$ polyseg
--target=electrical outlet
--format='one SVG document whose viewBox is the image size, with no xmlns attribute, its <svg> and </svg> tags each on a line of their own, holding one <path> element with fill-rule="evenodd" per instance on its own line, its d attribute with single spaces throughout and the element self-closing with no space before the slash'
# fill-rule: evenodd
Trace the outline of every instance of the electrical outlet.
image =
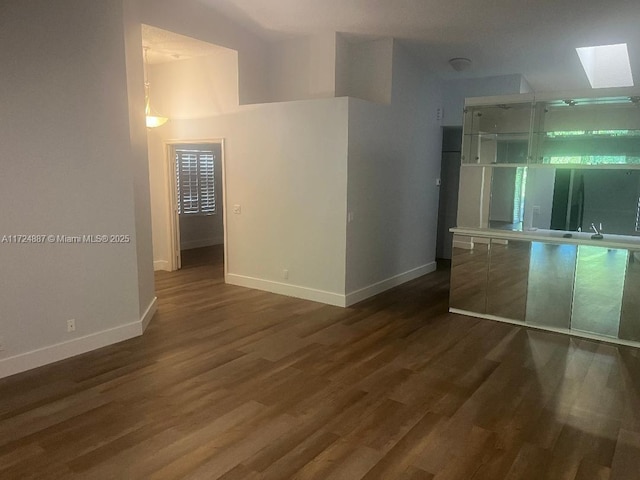
<svg viewBox="0 0 640 480">
<path fill-rule="evenodd" d="M 285 280 L 289 278 L 289 273 L 288 269 L 283 269 L 282 275 L 283 273 L 283 279 L 285 279 Z"/>
<path fill-rule="evenodd" d="M 76 326 L 75 319 L 68 319 L 67 322 L 67 332 L 73 332 L 76 330 Z"/>
<path fill-rule="evenodd" d="M 347 222 L 350 223 L 354 220 L 354 213 L 352 212 L 348 212 L 347 217 Z"/>
<path fill-rule="evenodd" d="M 233 213 L 236 214 L 241 214 L 241 205 L 237 204 L 236 204 L 234 205 L 233 206 Z"/>
</svg>

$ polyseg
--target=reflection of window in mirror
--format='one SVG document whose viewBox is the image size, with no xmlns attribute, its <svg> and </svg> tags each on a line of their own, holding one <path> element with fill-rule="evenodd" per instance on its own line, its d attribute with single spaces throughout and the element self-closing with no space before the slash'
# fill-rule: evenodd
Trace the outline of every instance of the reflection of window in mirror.
<svg viewBox="0 0 640 480">
<path fill-rule="evenodd" d="M 525 199 L 527 175 L 527 169 L 524 167 L 517 167 L 516 170 L 514 204 L 514 222 L 520 223 L 520 231 L 522 228 L 522 223 L 524 219 L 524 213 Z"/>
<path fill-rule="evenodd" d="M 543 109 L 539 110 L 541 117 L 541 131 L 539 156 L 542 163 L 560 165 L 601 165 L 640 164 L 640 111 L 638 101 L 631 97 L 601 97 L 551 101 L 546 103 Z"/>
<path fill-rule="evenodd" d="M 489 227 L 496 229 L 522 231 L 524 218 L 527 175 L 527 167 L 506 167 L 504 168 L 494 168 L 492 173 L 491 186 L 491 195 L 489 213 Z"/>
<path fill-rule="evenodd" d="M 542 140 L 542 150 L 541 154 L 543 163 L 561 165 L 604 165 L 627 164 L 640 164 L 640 131 L 636 130 L 593 130 L 571 131 L 558 131 L 546 132 Z"/>
</svg>

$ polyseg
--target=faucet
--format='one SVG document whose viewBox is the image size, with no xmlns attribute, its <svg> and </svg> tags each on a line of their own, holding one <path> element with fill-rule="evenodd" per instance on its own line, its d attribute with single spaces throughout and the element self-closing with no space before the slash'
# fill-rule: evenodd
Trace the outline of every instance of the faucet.
<svg viewBox="0 0 640 480">
<path fill-rule="evenodd" d="M 599 228 L 596 227 L 594 223 L 591 223 L 591 228 L 594 232 L 594 233 L 591 237 L 591 239 L 603 239 L 602 231 L 603 227 L 602 228 L 602 223 L 599 223 Z"/>
</svg>

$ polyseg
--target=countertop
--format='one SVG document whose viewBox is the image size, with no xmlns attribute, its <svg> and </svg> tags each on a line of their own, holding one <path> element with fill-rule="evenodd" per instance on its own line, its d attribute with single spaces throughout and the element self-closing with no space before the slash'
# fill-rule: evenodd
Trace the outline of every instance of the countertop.
<svg viewBox="0 0 640 480">
<path fill-rule="evenodd" d="M 640 249 L 640 236 L 615 235 L 611 234 L 603 233 L 603 240 L 591 239 L 592 232 L 568 232 L 556 230 L 548 230 L 540 229 L 520 231 L 493 229 L 470 228 L 466 227 L 454 227 L 449 230 L 456 235 L 461 235 L 486 238 L 494 238 L 544 242 L 561 244 L 584 245 L 598 246 L 608 248 L 635 249 Z M 572 238 L 566 238 L 562 236 L 567 233 L 572 233 Z"/>
</svg>

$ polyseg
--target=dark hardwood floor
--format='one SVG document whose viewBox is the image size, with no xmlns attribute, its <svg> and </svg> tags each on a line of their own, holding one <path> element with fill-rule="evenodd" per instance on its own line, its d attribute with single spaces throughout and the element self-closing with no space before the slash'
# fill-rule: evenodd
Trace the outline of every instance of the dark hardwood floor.
<svg viewBox="0 0 640 480">
<path fill-rule="evenodd" d="M 310 479 L 435 479 L 439 480 L 562 479 L 640 479 L 640 351 L 446 313 L 449 271 L 447 267 L 348 309 L 343 309 L 223 284 L 220 251 L 208 261 L 174 273 L 157 273 L 159 310 L 144 336 L 0 381 L 0 477 L 4 479 Z"/>
<path fill-rule="evenodd" d="M 190 249 L 181 251 L 181 268 L 183 269 L 196 267 L 209 266 L 217 268 L 214 274 L 222 278 L 223 274 L 222 267 L 223 267 L 224 247 L 221 243 L 220 245 Z"/>
</svg>

